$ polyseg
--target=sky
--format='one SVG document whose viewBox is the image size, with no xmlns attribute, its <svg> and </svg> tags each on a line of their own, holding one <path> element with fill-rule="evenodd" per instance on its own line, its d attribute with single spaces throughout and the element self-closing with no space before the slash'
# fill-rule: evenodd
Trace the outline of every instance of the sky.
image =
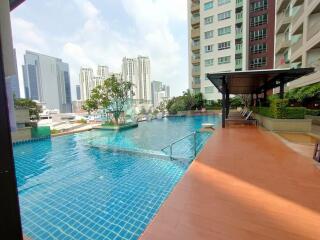
<svg viewBox="0 0 320 240">
<path fill-rule="evenodd" d="M 160 81 L 171 86 L 171 96 L 179 95 L 188 88 L 188 49 L 187 26 L 187 1 L 183 0 L 50 0 L 43 1 L 37 0 L 27 0 L 11 13 L 13 40 L 16 49 L 20 86 L 22 92 L 23 81 L 22 72 L 23 56 L 26 50 L 30 50 L 62 59 L 69 64 L 73 100 L 75 97 L 75 85 L 79 83 L 79 71 L 81 66 L 96 69 L 97 65 L 108 65 L 111 72 L 121 72 L 122 57 L 149 56 L 151 61 L 151 80 Z"/>
</svg>

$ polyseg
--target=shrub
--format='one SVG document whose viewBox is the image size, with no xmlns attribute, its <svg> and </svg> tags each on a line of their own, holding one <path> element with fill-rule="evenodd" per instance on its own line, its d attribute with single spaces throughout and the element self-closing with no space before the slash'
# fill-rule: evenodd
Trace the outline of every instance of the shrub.
<svg viewBox="0 0 320 240">
<path fill-rule="evenodd" d="M 270 109 L 271 113 L 270 114 L 275 118 L 280 119 L 285 118 L 285 109 L 288 104 L 288 99 L 284 99 L 272 98 L 274 99 L 270 100 Z"/>
<path fill-rule="evenodd" d="M 302 107 L 286 107 L 284 110 L 284 114 L 283 118 L 286 119 L 303 119 L 305 118 L 306 108 Z"/>
<path fill-rule="evenodd" d="M 306 115 L 316 116 L 320 116 L 320 110 L 306 109 Z"/>
</svg>

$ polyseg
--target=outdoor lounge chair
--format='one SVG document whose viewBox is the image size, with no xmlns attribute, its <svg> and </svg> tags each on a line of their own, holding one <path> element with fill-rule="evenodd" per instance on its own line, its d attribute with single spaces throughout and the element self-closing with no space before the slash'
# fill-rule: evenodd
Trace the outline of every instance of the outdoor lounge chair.
<svg viewBox="0 0 320 240">
<path fill-rule="evenodd" d="M 250 111 L 245 118 L 231 117 L 227 118 L 226 121 L 227 123 L 231 123 L 248 124 L 253 124 L 253 123 L 257 126 L 258 123 L 256 119 L 252 118 L 251 116 L 253 112 L 251 111 Z"/>
</svg>

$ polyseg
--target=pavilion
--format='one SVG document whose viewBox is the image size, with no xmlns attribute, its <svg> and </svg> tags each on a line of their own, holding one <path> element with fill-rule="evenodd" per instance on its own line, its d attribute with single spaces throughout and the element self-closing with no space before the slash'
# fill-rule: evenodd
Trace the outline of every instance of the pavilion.
<svg viewBox="0 0 320 240">
<path fill-rule="evenodd" d="M 209 79 L 222 95 L 222 127 L 225 128 L 225 121 L 228 116 L 230 104 L 229 103 L 230 94 L 247 94 L 251 95 L 251 99 L 259 99 L 262 94 L 264 100 L 266 100 L 268 90 L 272 90 L 279 87 L 279 92 L 280 98 L 284 98 L 284 88 L 286 84 L 299 78 L 314 72 L 314 68 L 300 68 L 298 69 L 280 69 L 262 70 L 234 72 L 224 72 L 211 74 L 207 74 L 208 79 Z"/>
</svg>

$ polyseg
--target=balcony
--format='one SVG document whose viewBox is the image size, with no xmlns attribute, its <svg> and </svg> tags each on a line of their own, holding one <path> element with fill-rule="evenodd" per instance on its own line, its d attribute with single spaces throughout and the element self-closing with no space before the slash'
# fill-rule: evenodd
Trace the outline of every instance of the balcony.
<svg viewBox="0 0 320 240">
<path fill-rule="evenodd" d="M 290 0 L 279 0 L 277 1 L 277 5 L 276 12 L 278 13 L 285 10 L 290 2 Z"/>
<path fill-rule="evenodd" d="M 242 48 L 243 50 L 242 44 L 236 44 L 235 47 L 235 53 L 237 54 L 241 54 L 242 52 Z"/>
<path fill-rule="evenodd" d="M 235 69 L 242 69 L 242 59 L 235 59 Z"/>
<path fill-rule="evenodd" d="M 294 60 L 300 56 L 302 55 L 303 43 L 302 38 L 302 36 L 299 40 L 291 45 L 291 59 Z"/>
<path fill-rule="evenodd" d="M 309 40 L 313 37 L 318 33 L 320 32 L 320 21 L 314 21 L 314 23 L 313 24 L 309 26 L 307 34 L 307 39 Z"/>
<path fill-rule="evenodd" d="M 200 67 L 196 68 L 194 67 L 192 70 L 192 76 L 195 77 L 200 76 Z"/>
<path fill-rule="evenodd" d="M 284 12 L 283 12 L 277 15 L 277 33 L 283 33 L 287 28 L 291 22 L 291 17 L 289 16 Z"/>
<path fill-rule="evenodd" d="M 236 0 L 236 8 L 244 7 L 243 6 L 243 0 Z"/>
<path fill-rule="evenodd" d="M 200 28 L 196 28 L 198 29 L 192 29 L 191 32 L 191 37 L 192 39 L 197 38 L 201 37 L 200 36 Z"/>
<path fill-rule="evenodd" d="M 290 47 L 291 42 L 290 41 L 284 34 L 281 34 L 277 37 L 276 42 L 276 53 L 278 53 L 282 52 L 286 49 Z"/>
<path fill-rule="evenodd" d="M 198 52 L 200 49 L 200 42 L 199 41 L 197 42 L 193 42 L 191 48 L 192 51 L 194 52 Z"/>
<path fill-rule="evenodd" d="M 243 35 L 242 34 L 242 29 L 240 30 L 236 30 L 236 34 L 235 38 L 238 39 L 242 39 Z"/>
<path fill-rule="evenodd" d="M 196 55 L 195 57 L 195 54 L 192 58 L 192 64 L 195 65 L 199 65 L 200 63 L 200 55 Z"/>
<path fill-rule="evenodd" d="M 201 88 L 201 86 L 200 81 L 194 82 L 193 80 L 192 85 L 193 90 L 194 89 Z"/>
<path fill-rule="evenodd" d="M 192 13 L 197 12 L 200 10 L 200 3 L 192 3 L 191 7 L 191 11 Z"/>
<path fill-rule="evenodd" d="M 198 17 L 192 17 L 191 20 L 191 25 L 193 26 L 201 24 L 200 23 L 200 16 L 196 16 Z"/>
<path fill-rule="evenodd" d="M 243 12 L 239 12 L 241 13 L 236 13 L 236 24 L 244 22 L 243 21 Z"/>
</svg>

